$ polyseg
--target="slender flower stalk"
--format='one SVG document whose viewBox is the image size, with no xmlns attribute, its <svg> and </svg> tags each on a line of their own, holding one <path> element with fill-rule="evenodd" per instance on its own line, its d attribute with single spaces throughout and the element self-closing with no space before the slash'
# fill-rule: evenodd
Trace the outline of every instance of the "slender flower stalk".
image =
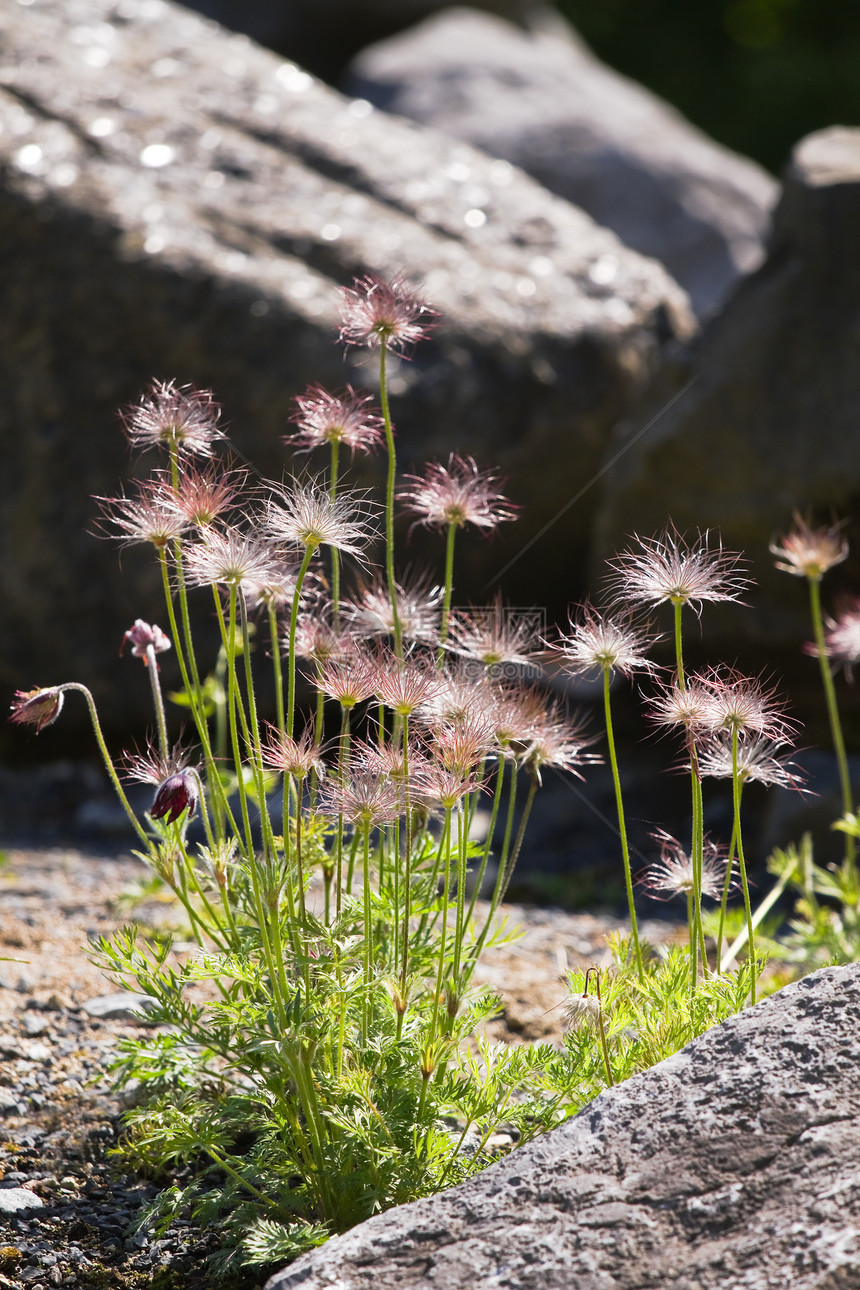
<svg viewBox="0 0 860 1290">
<path fill-rule="evenodd" d="M 735 749 L 733 737 L 724 731 L 719 731 L 699 745 L 699 769 L 701 777 L 732 778 L 737 774 L 741 794 L 747 781 L 803 792 L 806 778 L 803 771 L 789 758 L 790 745 L 785 739 L 773 739 L 761 734 L 753 734 L 738 742 Z M 733 830 L 729 854 L 729 862 L 721 896 L 720 916 L 716 941 L 715 961 L 718 966 L 722 963 L 722 949 L 731 874 L 737 839 Z"/>
<path fill-rule="evenodd" d="M 770 551 L 776 558 L 776 568 L 797 577 L 805 577 L 809 586 L 810 606 L 815 642 L 812 652 L 818 657 L 828 716 L 840 780 L 844 816 L 852 814 L 854 809 L 853 794 L 843 732 L 830 665 L 831 649 L 838 646 L 838 639 L 825 633 L 819 585 L 826 572 L 846 559 L 850 551 L 840 523 L 815 529 L 800 513 L 794 513 L 792 529 L 779 542 L 771 544 Z M 856 862 L 856 839 L 851 835 L 845 834 L 845 864 L 854 873 Z"/>
<path fill-rule="evenodd" d="M 516 509 L 497 488 L 498 477 L 493 471 L 479 471 L 475 460 L 451 454 L 447 466 L 437 463 L 429 463 L 423 476 L 406 475 L 407 485 L 401 489 L 400 496 L 408 511 L 417 517 L 415 523 L 446 532 L 445 576 L 440 639 L 442 646 L 447 641 L 453 584 L 454 547 L 457 531 L 469 524 L 489 534 L 501 523 L 516 518 Z M 440 651 L 440 665 L 444 656 Z"/>
<path fill-rule="evenodd" d="M 18 691 L 11 706 L 10 722 L 16 724 L 33 726 L 37 734 L 57 719 L 63 707 L 65 693 L 72 691 L 83 695 L 87 705 L 95 737 L 108 775 L 128 818 L 146 848 L 150 841 L 130 805 L 105 742 L 92 692 L 85 686 L 75 681 L 47 688 L 38 687 L 28 692 Z"/>
<path fill-rule="evenodd" d="M 600 988 L 600 968 L 593 966 L 586 969 L 584 977 L 584 988 L 582 993 L 572 994 L 567 1001 L 565 1013 L 566 1026 L 570 1030 L 586 1027 L 597 1032 L 607 1083 L 610 1087 L 615 1084 L 605 1026 L 604 1011 Z M 589 995 L 589 987 L 592 974 L 594 978 L 594 993 Z"/>
<path fill-rule="evenodd" d="M 571 631 L 552 647 L 560 655 L 562 669 L 570 675 L 587 675 L 596 671 L 602 673 L 605 727 L 615 794 L 618 824 L 635 958 L 640 980 L 644 980 L 644 969 L 634 899 L 629 847 L 611 711 L 611 689 L 612 675 L 616 670 L 629 677 L 634 671 L 652 672 L 656 666 L 647 656 L 646 650 L 652 642 L 642 630 L 634 628 L 629 615 L 612 617 L 598 613 L 590 604 L 584 604 L 570 621 Z"/>
<path fill-rule="evenodd" d="M 161 755 L 166 758 L 168 754 L 168 742 L 165 711 L 159 678 L 159 669 L 156 654 L 171 649 L 171 641 L 158 626 L 145 623 L 142 619 L 136 619 L 134 625 L 124 634 L 119 651 L 121 656 L 127 644 L 131 646 L 132 654 L 142 659 L 149 675 L 157 724 Z"/>
<path fill-rule="evenodd" d="M 750 959 L 755 959 L 754 932 L 742 832 L 740 807 L 743 780 L 740 768 L 739 744 L 742 739 L 757 736 L 772 739 L 786 739 L 792 732 L 793 724 L 780 710 L 773 690 L 768 688 L 757 678 L 748 678 L 732 670 L 722 674 L 714 672 L 698 678 L 706 694 L 705 709 L 706 722 L 712 732 L 725 732 L 731 740 L 734 828 L 733 837 L 736 848 L 744 902 Z M 755 1003 L 755 973 L 751 978 L 751 1000 Z"/>
<path fill-rule="evenodd" d="M 669 603 L 673 606 L 677 688 L 683 692 L 686 688 L 682 633 L 682 613 L 684 606 L 689 606 L 700 616 L 705 602 L 737 602 L 751 581 L 744 572 L 740 554 L 724 551 L 720 542 L 712 549 L 707 530 L 691 542 L 670 525 L 654 538 L 634 537 L 635 546 L 609 562 L 612 573 L 610 582 L 617 599 L 632 605 Z M 693 901 L 696 931 L 691 948 L 691 994 L 695 989 L 697 976 L 696 949 L 703 941 L 701 917 L 701 880 L 704 844 L 702 787 L 698 767 L 695 740 L 688 737 L 691 781 L 692 853 L 695 878 Z M 703 958 L 702 969 L 707 971 L 707 962 Z"/>
<path fill-rule="evenodd" d="M 385 499 L 386 572 L 394 629 L 394 647 L 396 656 L 402 659 L 403 645 L 397 599 L 394 556 L 394 505 L 396 474 L 396 450 L 389 402 L 386 358 L 389 351 L 405 355 L 413 345 L 427 336 L 436 314 L 412 287 L 399 278 L 388 283 L 374 274 L 354 280 L 353 287 L 341 290 L 341 343 L 379 349 L 380 400 L 388 461 Z"/>
<path fill-rule="evenodd" d="M 293 542 L 305 548 L 297 575 L 290 619 L 288 646 L 288 697 L 285 721 L 286 734 L 292 737 L 295 705 L 296 659 L 296 637 L 301 590 L 312 560 L 319 547 L 325 545 L 362 558 L 369 535 L 363 500 L 356 496 L 340 495 L 333 500 L 327 490 L 316 481 L 310 480 L 285 488 L 270 507 L 267 516 L 267 526 L 274 539 Z"/>
</svg>

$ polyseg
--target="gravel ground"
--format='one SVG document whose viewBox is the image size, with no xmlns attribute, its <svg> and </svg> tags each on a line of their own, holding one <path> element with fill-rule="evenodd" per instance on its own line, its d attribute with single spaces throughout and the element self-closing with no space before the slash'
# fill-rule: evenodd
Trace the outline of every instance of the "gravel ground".
<svg viewBox="0 0 860 1290">
<path fill-rule="evenodd" d="M 86 957 L 86 942 L 124 922 L 119 900 L 148 871 L 131 857 L 109 858 L 61 848 L 8 850 L 0 875 L 0 1290 L 73 1286 L 88 1290 L 131 1290 L 150 1285 L 159 1290 L 203 1290 L 213 1285 L 204 1261 L 214 1246 L 194 1228 L 177 1225 L 161 1240 L 130 1231 L 142 1203 L 156 1192 L 152 1183 L 115 1174 L 107 1153 L 121 1130 L 122 1102 L 111 1093 L 107 1070 L 123 1035 L 134 1033 L 140 1023 L 128 1010 L 128 996 L 111 999 L 116 989 Z M 516 1042 L 558 1035 L 565 990 L 560 978 L 566 968 L 601 960 L 605 933 L 617 924 L 612 919 L 512 907 L 506 913 L 526 931 L 517 943 L 488 952 L 482 977 L 504 996 L 505 1010 L 492 1027 L 495 1036 Z M 642 928 L 647 937 L 664 939 L 670 928 L 655 923 Z M 235 1290 L 254 1290 L 255 1278 L 234 1282 Z M 145 907 L 147 920 L 159 917 L 157 908 Z"/>
</svg>

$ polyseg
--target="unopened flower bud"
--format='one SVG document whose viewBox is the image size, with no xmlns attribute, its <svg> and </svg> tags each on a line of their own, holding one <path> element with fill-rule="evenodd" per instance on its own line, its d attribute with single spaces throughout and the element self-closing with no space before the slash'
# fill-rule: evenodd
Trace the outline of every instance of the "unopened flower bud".
<svg viewBox="0 0 860 1290">
<path fill-rule="evenodd" d="M 58 687 L 43 688 L 37 687 L 30 691 L 17 691 L 12 703 L 10 719 L 11 723 L 34 726 L 37 733 L 55 721 L 61 712 L 64 700 L 63 690 Z"/>
<path fill-rule="evenodd" d="M 192 772 L 185 768 L 171 775 L 160 784 L 157 790 L 150 814 L 153 819 L 166 818 L 168 823 L 172 823 L 182 815 L 183 811 L 187 810 L 189 818 L 195 814 L 198 800 L 197 776 Z"/>
<path fill-rule="evenodd" d="M 134 625 L 124 633 L 119 652 L 122 656 L 127 644 L 132 646 L 132 655 L 143 659 L 144 665 L 148 666 L 148 651 L 150 647 L 156 654 L 169 650 L 172 646 L 171 641 L 157 625 L 151 625 L 140 619 L 136 619 Z"/>
</svg>

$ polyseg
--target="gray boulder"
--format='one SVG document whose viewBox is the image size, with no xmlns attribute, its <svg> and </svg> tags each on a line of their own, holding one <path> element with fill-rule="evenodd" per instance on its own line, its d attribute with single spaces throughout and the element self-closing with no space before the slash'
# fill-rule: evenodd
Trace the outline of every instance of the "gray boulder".
<svg viewBox="0 0 860 1290">
<path fill-rule="evenodd" d="M 611 234 L 516 170 L 448 137 L 380 114 L 323 86 L 299 68 L 165 0 L 43 0 L 37 5 L 0 7 L 4 67 L 0 76 L 0 507 L 0 590 L 5 616 L 0 683 L 6 689 L 77 679 L 93 685 L 110 727 L 137 731 L 147 709 L 146 683 L 135 661 L 116 659 L 122 634 L 137 617 L 163 623 L 157 574 L 148 549 L 131 548 L 120 561 L 113 545 L 93 538 L 94 494 L 114 496 L 132 468 L 115 415 L 156 377 L 213 389 L 223 402 L 232 445 L 269 476 L 281 477 L 289 461 L 280 442 L 295 394 L 313 380 L 331 387 L 374 382 L 363 353 L 336 347 L 337 286 L 370 269 L 389 277 L 406 270 L 442 312 L 446 323 L 413 359 L 391 369 L 402 466 L 460 449 L 517 476 L 511 491 L 530 517 L 514 536 L 483 552 L 472 582 L 499 568 L 541 524 L 593 478 L 612 426 L 656 372 L 671 344 L 694 330 L 685 296 L 659 265 L 625 249 Z M 572 508 L 554 532 L 555 570 L 544 560 L 538 578 L 520 561 L 526 604 L 540 602 L 586 541 L 590 512 Z M 41 742 L 55 750 L 64 730 L 76 736 L 74 703 Z M 178 679 L 169 654 L 163 660 L 166 687 Z"/>
<path fill-rule="evenodd" d="M 860 1285 L 860 1089 L 856 1076 L 860 1053 L 860 966 L 823 969 L 707 1033 L 672 1058 L 602 1095 L 569 1122 L 453 1190 L 377 1216 L 271 1277 L 265 1290 L 355 1290 L 375 1286 L 456 1290 L 498 1286 L 511 1290 L 632 1290 L 647 1286 L 683 1290 L 845 1290 Z"/>
<path fill-rule="evenodd" d="M 348 60 L 365 45 L 385 38 L 427 17 L 445 6 L 447 0 L 288 0 L 244 0 L 240 5 L 234 0 L 184 0 L 186 6 L 295 60 L 325 79 L 335 79 Z M 540 5 L 540 0 L 477 0 L 474 6 L 516 21 L 526 20 L 531 12 Z"/>
<path fill-rule="evenodd" d="M 769 541 L 789 526 L 793 509 L 819 509 L 822 515 L 850 513 L 860 491 L 860 368 L 858 354 L 860 306 L 860 264 L 855 253 L 856 231 L 860 224 L 860 129 L 833 128 L 811 135 L 798 144 L 786 174 L 783 196 L 776 212 L 767 261 L 672 368 L 667 367 L 646 401 L 618 431 L 609 453 L 616 461 L 601 481 L 604 491 L 596 526 L 595 555 L 606 556 L 631 532 L 654 533 L 671 515 L 679 529 L 720 528 L 725 545 L 748 552 L 761 587 L 754 600 L 761 608 L 749 624 L 756 635 L 768 641 L 809 632 L 806 595 L 796 580 L 774 570 L 767 550 Z M 647 435 L 635 435 L 657 410 L 662 414 Z"/>
<path fill-rule="evenodd" d="M 526 170 L 552 191 L 577 204 L 629 246 L 661 261 L 685 288 L 700 316 L 714 312 L 740 277 L 758 266 L 778 185 L 762 168 L 713 142 L 653 94 L 600 63 L 563 20 L 549 10 L 526 31 L 492 15 L 464 8 L 443 11 L 415 28 L 361 52 L 349 67 L 345 87 L 387 110 L 446 131 Z"/>
</svg>

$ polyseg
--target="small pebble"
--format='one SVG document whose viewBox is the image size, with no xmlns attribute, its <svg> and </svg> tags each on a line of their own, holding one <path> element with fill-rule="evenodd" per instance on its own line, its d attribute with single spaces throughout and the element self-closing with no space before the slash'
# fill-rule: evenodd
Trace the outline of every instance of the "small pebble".
<svg viewBox="0 0 860 1290">
<path fill-rule="evenodd" d="M 50 1028 L 51 1024 L 50 1020 L 34 1012 L 29 1011 L 24 1013 L 23 1019 L 24 1028 L 28 1036 L 35 1036 L 43 1033 Z"/>
<path fill-rule="evenodd" d="M 92 1018 L 103 1020 L 140 1020 L 141 1016 L 154 1006 L 156 1001 L 150 996 L 130 991 L 121 991 L 109 995 L 101 996 L 88 1000 L 84 1005 L 85 1012 Z"/>
<path fill-rule="evenodd" d="M 4 1188 L 0 1188 L 0 1214 L 17 1214 L 29 1209 L 43 1208 L 43 1201 L 31 1191 L 21 1187 Z"/>
</svg>

